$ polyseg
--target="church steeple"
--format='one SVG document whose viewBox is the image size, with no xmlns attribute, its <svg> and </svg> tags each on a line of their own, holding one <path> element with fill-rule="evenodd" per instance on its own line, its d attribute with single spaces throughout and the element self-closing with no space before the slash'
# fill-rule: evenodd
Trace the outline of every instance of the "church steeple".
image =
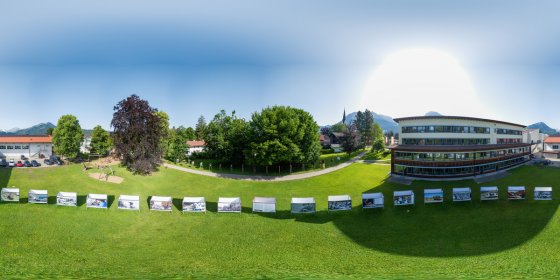
<svg viewBox="0 0 560 280">
<path fill-rule="evenodd" d="M 343 124 L 346 124 L 346 118 L 345 107 L 344 109 L 342 121 Z"/>
</svg>

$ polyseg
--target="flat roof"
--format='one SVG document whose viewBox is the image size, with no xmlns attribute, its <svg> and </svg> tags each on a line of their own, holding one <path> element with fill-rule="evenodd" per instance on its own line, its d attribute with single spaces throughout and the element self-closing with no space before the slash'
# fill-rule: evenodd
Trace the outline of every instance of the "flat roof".
<svg viewBox="0 0 560 280">
<path fill-rule="evenodd" d="M 413 116 L 411 117 L 395 118 L 394 121 L 398 123 L 401 121 L 414 120 L 436 119 L 452 119 L 465 120 L 478 121 L 491 122 L 509 125 L 516 126 L 523 128 L 527 127 L 524 125 L 513 123 L 495 120 L 489 119 L 471 117 L 459 116 Z"/>
<path fill-rule="evenodd" d="M 502 149 L 523 147 L 527 147 L 531 145 L 527 143 L 518 143 L 514 144 L 500 144 L 478 145 L 416 145 L 398 145 L 394 147 L 388 148 L 399 151 L 410 151 L 433 152 L 446 152 L 469 151 L 478 151 L 491 150 Z"/>
<path fill-rule="evenodd" d="M 29 136 L 0 136 L 0 143 L 52 143 L 52 137 L 50 136 L 33 136 L 27 135 Z"/>
</svg>

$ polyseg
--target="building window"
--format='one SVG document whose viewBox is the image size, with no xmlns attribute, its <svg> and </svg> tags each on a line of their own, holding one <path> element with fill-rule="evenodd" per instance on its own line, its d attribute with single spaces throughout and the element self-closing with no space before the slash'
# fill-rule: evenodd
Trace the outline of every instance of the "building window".
<svg viewBox="0 0 560 280">
<path fill-rule="evenodd" d="M 19 150 L 21 149 L 21 146 L 17 145 L 13 148 Z"/>
<path fill-rule="evenodd" d="M 490 134 L 490 127 L 481 127 L 459 126 L 454 126 L 432 125 L 430 126 L 406 126 L 402 127 L 402 133 L 463 133 L 486 134 Z"/>
<path fill-rule="evenodd" d="M 0 145 L 0 149 L 6 149 L 6 146 L 4 145 Z"/>
<path fill-rule="evenodd" d="M 13 146 L 9 145 L 6 147 L 6 149 L 11 150 L 13 149 Z"/>
<path fill-rule="evenodd" d="M 29 145 L 24 145 L 20 148 L 25 149 L 29 149 Z"/>
<path fill-rule="evenodd" d="M 558 150 L 559 149 L 559 145 L 552 145 L 552 149 L 554 150 Z"/>
</svg>

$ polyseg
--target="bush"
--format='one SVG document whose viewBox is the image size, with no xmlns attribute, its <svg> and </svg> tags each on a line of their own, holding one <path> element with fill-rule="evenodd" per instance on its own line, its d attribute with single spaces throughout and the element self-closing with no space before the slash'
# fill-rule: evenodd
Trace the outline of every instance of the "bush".
<svg viewBox="0 0 560 280">
<path fill-rule="evenodd" d="M 333 148 L 329 148 L 327 149 L 323 149 L 321 150 L 321 154 L 330 154 L 334 153 L 334 149 Z"/>
</svg>

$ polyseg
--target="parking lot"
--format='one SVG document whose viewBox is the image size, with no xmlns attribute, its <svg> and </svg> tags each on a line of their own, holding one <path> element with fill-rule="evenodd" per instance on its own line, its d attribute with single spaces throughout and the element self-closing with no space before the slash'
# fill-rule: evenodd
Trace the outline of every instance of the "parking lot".
<svg viewBox="0 0 560 280">
<path fill-rule="evenodd" d="M 29 157 L 22 155 L 18 157 L 10 157 L 0 158 L 0 168 L 30 168 L 49 167 L 56 166 L 65 164 L 64 162 L 54 155 L 49 158 Z"/>
</svg>

